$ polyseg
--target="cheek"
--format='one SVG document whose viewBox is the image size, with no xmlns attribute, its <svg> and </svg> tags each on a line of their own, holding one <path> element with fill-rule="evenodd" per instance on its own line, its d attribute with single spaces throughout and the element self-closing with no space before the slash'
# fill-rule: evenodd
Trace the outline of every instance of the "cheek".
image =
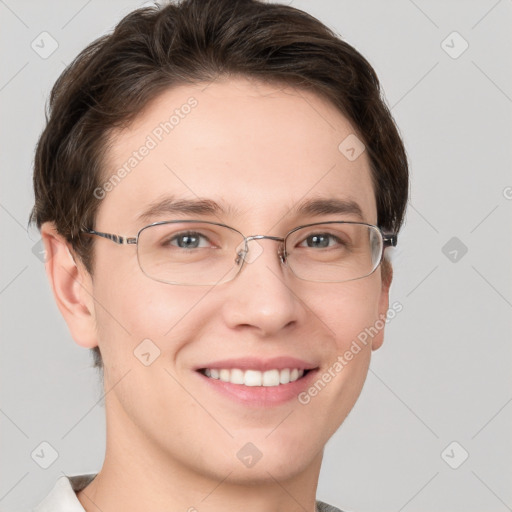
<svg viewBox="0 0 512 512">
<path fill-rule="evenodd" d="M 307 304 L 315 315 L 335 340 L 337 351 L 346 350 L 353 340 L 357 338 L 367 328 L 373 325 L 379 317 L 380 281 L 372 275 L 364 279 L 339 284 L 331 287 L 326 285 L 312 293 L 308 293 Z"/>
<path fill-rule="evenodd" d="M 372 278 L 340 284 L 332 289 L 325 287 L 317 293 L 309 295 L 307 303 L 314 315 L 319 320 L 317 324 L 324 335 L 317 338 L 323 340 L 322 352 L 328 355 L 326 365 L 318 376 L 318 380 L 299 398 L 309 412 L 310 423 L 316 428 L 324 429 L 326 438 L 330 437 L 349 414 L 360 394 L 366 378 L 371 357 L 371 340 L 365 330 L 374 325 L 379 316 L 380 282 Z"/>
<path fill-rule="evenodd" d="M 120 372 L 127 367 L 141 366 L 135 357 L 138 350 L 148 349 L 172 364 L 175 357 L 192 336 L 200 337 L 202 328 L 206 314 L 204 310 L 208 301 L 204 299 L 210 288 L 179 286 L 173 286 L 150 279 L 141 272 L 136 261 L 133 269 L 130 261 L 124 268 L 120 265 L 117 269 L 111 266 L 98 273 L 96 281 L 98 285 L 94 287 L 95 309 L 98 341 L 105 364 Z"/>
</svg>

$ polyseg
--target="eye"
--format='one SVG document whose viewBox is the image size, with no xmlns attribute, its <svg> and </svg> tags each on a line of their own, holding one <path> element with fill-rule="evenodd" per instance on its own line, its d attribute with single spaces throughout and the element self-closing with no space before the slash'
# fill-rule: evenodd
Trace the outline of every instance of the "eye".
<svg viewBox="0 0 512 512">
<path fill-rule="evenodd" d="M 315 233 L 308 236 L 299 246 L 304 247 L 303 243 L 306 243 L 306 247 L 311 248 L 324 248 L 331 247 L 335 245 L 346 245 L 339 237 L 329 233 Z"/>
<path fill-rule="evenodd" d="M 204 247 L 209 247 L 208 243 L 201 245 L 201 239 L 207 242 L 210 240 L 205 236 L 200 233 L 191 231 L 173 235 L 165 240 L 162 245 L 167 245 L 176 246 L 183 249 L 194 249 Z"/>
</svg>

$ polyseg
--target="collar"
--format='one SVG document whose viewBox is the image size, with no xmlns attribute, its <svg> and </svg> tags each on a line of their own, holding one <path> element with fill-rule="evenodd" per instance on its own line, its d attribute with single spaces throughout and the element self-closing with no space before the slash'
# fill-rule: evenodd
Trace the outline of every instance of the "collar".
<svg viewBox="0 0 512 512">
<path fill-rule="evenodd" d="M 60 476 L 51 491 L 38 506 L 33 509 L 33 512 L 86 512 L 77 497 L 76 493 L 86 487 L 95 477 L 98 473 L 91 473 L 82 475 L 68 476 Z"/>
</svg>

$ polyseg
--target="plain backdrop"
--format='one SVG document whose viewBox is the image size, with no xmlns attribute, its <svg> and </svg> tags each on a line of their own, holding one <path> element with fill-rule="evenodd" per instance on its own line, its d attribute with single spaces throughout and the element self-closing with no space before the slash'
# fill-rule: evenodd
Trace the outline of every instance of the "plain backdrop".
<svg viewBox="0 0 512 512">
<path fill-rule="evenodd" d="M 511 170 L 512 44 L 512 2 L 508 0 L 453 1 L 397 0 L 286 0 L 322 20 L 367 57 L 379 74 L 385 96 L 404 138 L 411 165 L 411 201 L 393 260 L 395 271 L 390 300 L 400 302 L 404 308 L 386 327 L 385 344 L 374 354 L 366 383 L 356 407 L 327 445 L 317 497 L 348 511 L 501 512 L 512 508 L 511 248 L 512 175 Z M 1 345 L 0 460 L 0 509 L 8 511 L 27 509 L 39 502 L 49 491 L 59 476 L 95 472 L 101 468 L 105 446 L 104 406 L 98 401 L 102 390 L 89 352 L 75 345 L 53 299 L 40 257 L 39 233 L 26 227 L 33 200 L 31 177 L 35 143 L 44 125 L 44 106 L 51 87 L 64 68 L 89 42 L 112 29 L 122 16 L 143 4 L 134 0 L 47 0 L 0 0 L 1 187 L 0 192 L 1 253 L 0 282 Z M 57 460 L 45 470 L 32 457 L 47 442 L 56 452 Z M 47 55 L 33 44 L 45 37 Z"/>
</svg>

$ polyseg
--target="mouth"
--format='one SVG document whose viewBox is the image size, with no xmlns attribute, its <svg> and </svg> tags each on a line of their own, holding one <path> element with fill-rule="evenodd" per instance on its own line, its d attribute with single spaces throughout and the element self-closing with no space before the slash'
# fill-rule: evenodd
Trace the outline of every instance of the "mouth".
<svg viewBox="0 0 512 512">
<path fill-rule="evenodd" d="M 205 386 L 205 393 L 211 393 L 238 406 L 265 409 L 271 408 L 298 400 L 300 393 L 311 387 L 319 371 L 319 367 L 306 369 L 292 368 L 270 369 L 262 371 L 252 369 L 230 368 L 200 368 L 194 372 Z"/>
<path fill-rule="evenodd" d="M 274 387 L 285 386 L 291 383 L 304 378 L 312 370 L 308 369 L 291 368 L 277 369 L 270 369 L 265 371 L 251 370 L 252 369 L 245 370 L 238 368 L 225 369 L 207 368 L 202 368 L 197 370 L 201 374 L 208 378 L 240 386 L 251 387 Z"/>
</svg>

